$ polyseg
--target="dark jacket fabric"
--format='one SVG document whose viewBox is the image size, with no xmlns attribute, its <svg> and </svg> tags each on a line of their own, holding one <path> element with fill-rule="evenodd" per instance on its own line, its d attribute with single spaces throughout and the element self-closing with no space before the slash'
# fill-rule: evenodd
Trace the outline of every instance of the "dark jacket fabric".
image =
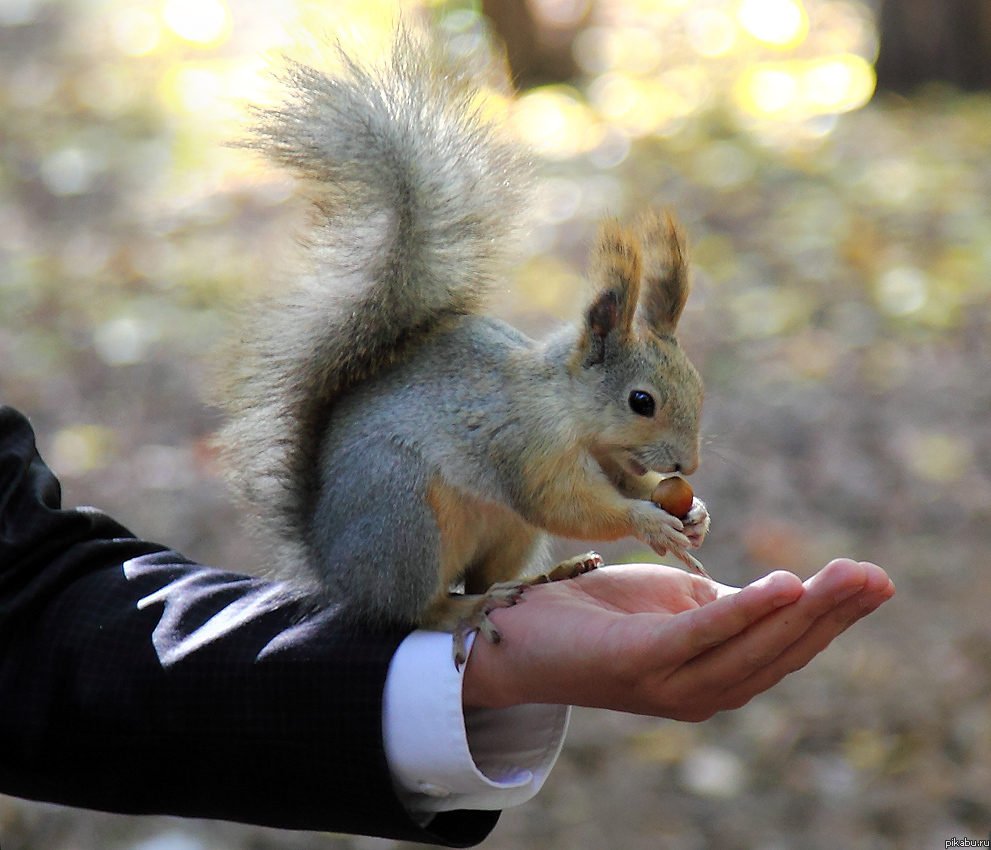
<svg viewBox="0 0 991 850">
<path fill-rule="evenodd" d="M 314 611 L 288 596 L 279 584 L 199 565 L 162 546 L 139 539 L 102 512 L 88 508 L 62 509 L 59 482 L 38 455 L 29 421 L 11 407 L 0 407 L 0 793 L 106 811 L 216 818 L 278 827 L 353 833 L 458 846 L 478 844 L 494 826 L 499 813 L 462 811 L 438 815 L 424 828 L 409 817 L 393 791 L 382 742 L 382 693 L 389 663 L 405 632 L 354 633 L 330 610 Z"/>
</svg>

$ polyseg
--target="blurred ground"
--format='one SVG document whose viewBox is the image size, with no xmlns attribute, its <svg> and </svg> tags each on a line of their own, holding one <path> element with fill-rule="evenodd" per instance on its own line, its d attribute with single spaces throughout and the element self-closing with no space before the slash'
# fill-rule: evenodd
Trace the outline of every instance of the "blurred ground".
<svg viewBox="0 0 991 850">
<path fill-rule="evenodd" d="M 932 89 L 908 100 L 879 99 L 792 145 L 755 135 L 714 109 L 672 131 L 632 138 L 607 133 L 589 151 L 548 161 L 529 258 L 500 311 L 531 332 L 578 311 L 577 281 L 596 220 L 605 212 L 626 216 L 649 202 L 674 208 L 690 236 L 698 275 L 681 337 L 707 381 L 704 459 L 693 483 L 715 520 L 701 557 L 714 577 L 740 584 L 779 567 L 808 576 L 832 556 L 847 555 L 883 564 L 898 584 L 898 597 L 803 671 L 743 709 L 697 726 L 577 710 L 562 759 L 538 799 L 504 815 L 485 848 L 936 848 L 952 837 L 986 838 L 991 830 L 991 585 L 991 380 L 991 98 Z M 68 504 L 96 503 L 145 538 L 160 540 L 199 560 L 236 569 L 256 568 L 216 469 L 208 438 L 218 423 L 205 380 L 234 301 L 272 275 L 296 217 L 286 181 L 262 171 L 211 170 L 212 147 L 146 95 L 172 73 L 151 54 L 104 53 L 80 35 L 93 19 L 79 7 L 24 3 L 34 17 L 14 21 L 16 3 L 0 12 L 3 126 L 0 130 L 0 398 L 32 416 L 43 455 L 62 477 Z M 0 798 L 0 842 L 5 850 L 169 850 L 387 847 L 389 842 L 80 812 Z M 644 559 L 647 553 L 627 546 L 602 548 L 613 559 Z"/>
</svg>

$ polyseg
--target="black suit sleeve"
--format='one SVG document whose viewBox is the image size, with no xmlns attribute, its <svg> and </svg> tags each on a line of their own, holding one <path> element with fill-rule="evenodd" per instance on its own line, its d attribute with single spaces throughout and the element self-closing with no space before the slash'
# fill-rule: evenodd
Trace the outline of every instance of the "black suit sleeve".
<svg viewBox="0 0 991 850">
<path fill-rule="evenodd" d="M 394 794 L 382 744 L 382 694 L 388 663 L 405 633 L 349 634 L 330 610 L 314 613 L 293 602 L 277 584 L 197 565 L 160 546 L 140 540 L 104 514 L 91 509 L 61 509 L 59 482 L 37 454 L 28 420 L 9 407 L 0 407 L 0 793 L 122 813 L 156 813 L 224 819 L 287 828 L 347 832 L 460 846 L 479 843 L 494 825 L 499 813 L 462 811 L 439 815 L 424 829 L 410 818 Z"/>
</svg>

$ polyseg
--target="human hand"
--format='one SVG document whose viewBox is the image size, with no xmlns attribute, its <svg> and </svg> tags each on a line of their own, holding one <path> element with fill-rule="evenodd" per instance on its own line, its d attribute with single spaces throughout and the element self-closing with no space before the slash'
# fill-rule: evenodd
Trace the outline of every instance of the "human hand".
<svg viewBox="0 0 991 850">
<path fill-rule="evenodd" d="M 465 707 L 503 707 L 524 703 L 574 704 L 691 721 L 705 720 L 717 712 L 741 706 L 811 660 L 848 627 L 892 597 L 895 588 L 884 571 L 872 564 L 836 559 L 803 584 L 795 574 L 777 571 L 740 590 L 672 567 L 645 564 L 604 567 L 576 578 L 532 587 L 517 606 L 493 612 L 492 617 L 504 639 L 498 645 L 477 639 L 468 660 L 462 686 Z"/>
</svg>

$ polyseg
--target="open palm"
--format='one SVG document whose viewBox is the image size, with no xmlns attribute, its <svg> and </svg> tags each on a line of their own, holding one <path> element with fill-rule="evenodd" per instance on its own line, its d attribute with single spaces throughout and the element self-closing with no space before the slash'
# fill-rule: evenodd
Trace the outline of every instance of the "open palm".
<svg viewBox="0 0 991 850">
<path fill-rule="evenodd" d="M 842 559 L 832 562 L 804 584 L 791 573 L 776 572 L 740 590 L 675 568 L 646 564 L 605 567 L 569 581 L 540 585 L 528 590 L 521 604 L 492 614 L 504 639 L 496 646 L 477 640 L 465 671 L 465 704 L 495 707 L 527 702 L 576 704 L 689 720 L 703 720 L 718 711 L 741 706 L 791 672 L 805 665 L 852 623 L 874 610 L 895 592 L 885 572 L 875 565 Z"/>
</svg>

